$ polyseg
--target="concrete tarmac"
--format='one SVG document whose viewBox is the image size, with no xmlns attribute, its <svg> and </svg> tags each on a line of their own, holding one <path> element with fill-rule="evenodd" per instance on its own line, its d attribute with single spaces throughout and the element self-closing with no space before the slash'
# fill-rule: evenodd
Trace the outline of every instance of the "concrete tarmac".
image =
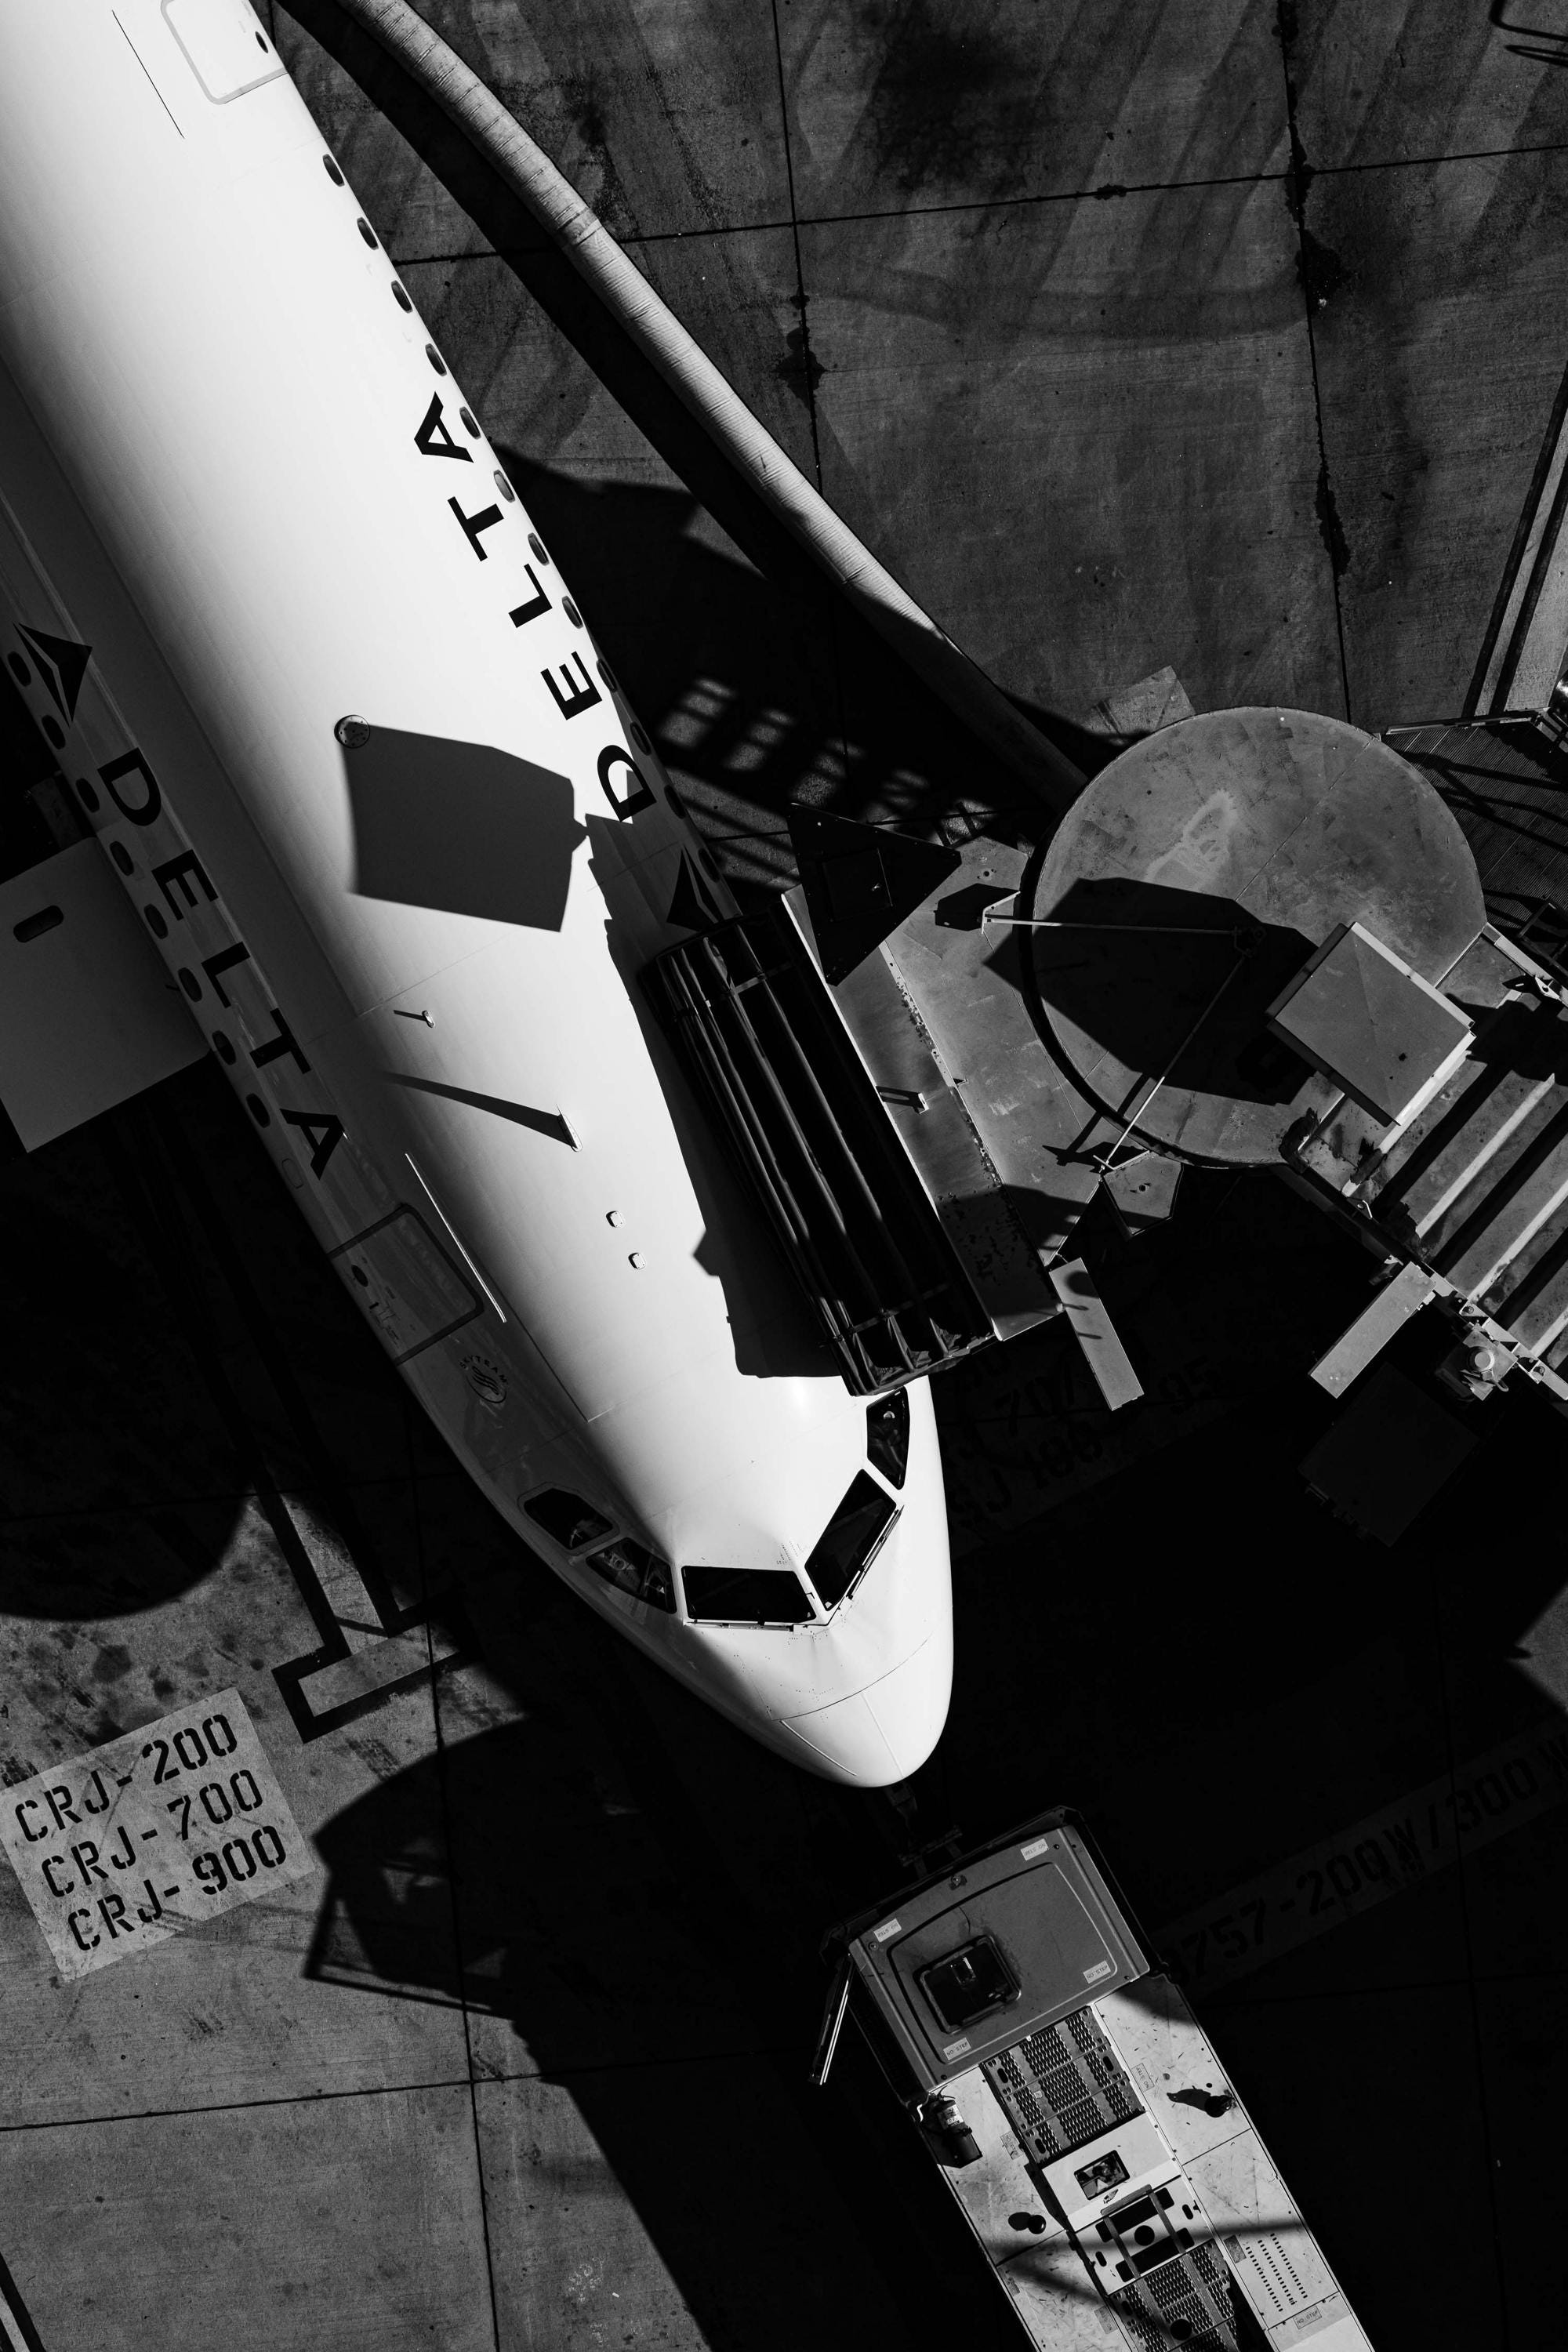
<svg viewBox="0 0 1568 2352">
<path fill-rule="evenodd" d="M 1007 2346 L 1014 2324 L 856 2044 L 824 2095 L 805 2091 L 825 1924 L 899 1885 L 905 1829 L 886 1801 L 830 1790 L 754 1749 L 608 1635 L 493 1518 L 416 1413 L 269 1174 L 216 1074 L 199 1069 L 0 1174 L 9 1342 L 0 1384 L 0 1777 L 12 1785 L 221 1690 L 238 1689 L 319 1868 L 137 1957 L 65 1979 L 7 1867 L 0 1894 L 0 2336 L 53 2352 L 210 2347 L 680 2347 Z M 1560 301 L 1568 190 L 1568 5 L 1492 12 L 1449 0 L 994 5 L 427 0 L 427 14 L 514 105 L 796 459 L 964 647 L 1091 763 L 1090 707 L 1169 663 L 1199 709 L 1277 699 L 1379 727 L 1459 716 L 1485 656 L 1568 362 Z M 1129 1244 L 1097 1208 L 1080 1231 L 1148 1394 L 1112 1420 L 1056 1327 L 964 1367 L 939 1390 L 956 1559 L 958 1674 L 949 1732 L 914 1786 L 919 1834 L 984 1836 L 1053 1801 L 1079 1805 L 1149 1924 L 1173 1923 L 1201 2014 L 1380 2352 L 1441 2343 L 1545 2352 L 1561 2339 L 1555 2111 L 1568 2086 L 1561 1897 L 1568 1816 L 1555 1802 L 1568 1672 L 1558 1531 L 1563 1425 L 1533 1394 L 1474 1409 L 1475 1450 L 1396 1545 L 1372 1544 L 1309 1497 L 1299 1466 L 1332 1416 L 1305 1371 L 1365 1300 L 1369 1265 L 1272 1178 L 1188 1172 L 1172 1227 Z M 710 838 L 738 880 L 779 879 L 788 800 L 922 821 L 995 786 L 946 718 L 791 564 L 467 158 L 326 0 L 259 12 Z M 403 1612 L 447 1662 L 317 1718 L 301 1693 L 334 1625 L 355 1657 L 376 1650 L 366 1600 Z M 1375 1903 L 1384 1829 L 1437 1784 L 1454 1835 L 1438 1865 Z M 1417 1322 L 1393 1360 L 1425 1380 L 1435 1348 Z M 1268 1952 L 1268 1920 L 1299 1906 L 1311 1932 Z M 1530 1802 L 1488 1760 L 1532 1757 Z"/>
</svg>

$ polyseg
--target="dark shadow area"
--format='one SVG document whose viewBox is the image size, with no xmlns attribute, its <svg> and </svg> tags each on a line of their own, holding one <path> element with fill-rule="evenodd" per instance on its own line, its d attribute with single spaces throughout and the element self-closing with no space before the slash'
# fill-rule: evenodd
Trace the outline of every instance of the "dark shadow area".
<svg viewBox="0 0 1568 2352">
<path fill-rule="evenodd" d="M 351 1983 L 408 1984 L 512 2023 L 540 2071 L 555 2074 L 643 2062 L 661 2049 L 754 2050 L 756 2032 L 721 1961 L 692 1935 L 680 1889 L 643 1815 L 574 1719 L 523 1667 L 516 1695 L 529 1705 L 528 1718 L 469 1739 L 384 1782 L 327 1826 L 316 1841 L 331 1876 L 311 1968 Z M 442 1790 L 450 1831 L 450 1863 L 443 1851 Z"/>
<path fill-rule="evenodd" d="M 1553 898 L 1526 892 L 1500 892 L 1488 901 L 1489 916 L 1504 934 L 1524 949 L 1560 981 L 1568 981 L 1568 909 Z"/>
<path fill-rule="evenodd" d="M 868 2116 L 880 2179 L 879 2250 L 939 2212 L 943 2194 L 898 2111 L 882 2105 L 862 2054 L 850 2051 L 832 2104 L 805 2090 L 803 2069 L 818 1994 L 813 1918 L 801 1908 L 771 1935 L 712 1837 L 706 1807 L 692 1807 L 649 1735 L 647 1663 L 617 1653 L 605 1678 L 583 1646 L 586 1620 L 559 1597 L 521 1583 L 489 1602 L 490 1656 L 526 1717 L 466 1739 L 386 1780 L 331 1822 L 316 1841 L 330 1874 L 307 1972 L 342 1988 L 467 2005 L 481 2082 L 522 2074 L 564 2085 L 709 2343 L 781 2352 L 805 2342 L 837 2347 L 892 2331 L 922 2341 L 920 2311 L 931 2305 L 960 2325 L 969 2300 L 962 2239 L 916 2263 L 910 2243 L 889 2277 L 847 2219 L 863 2201 L 849 2184 L 859 2156 L 840 2145 L 846 2110 Z M 745 1801 L 784 1835 L 792 1776 L 773 1759 L 748 1757 Z M 1006 2332 L 981 2310 L 964 2340 L 1001 2350 Z M 816 1867 L 829 1883 L 843 1832 L 824 1839 Z M 796 2242 L 810 2242 L 810 2260 L 786 2259 Z"/>
<path fill-rule="evenodd" d="M 576 1144 L 569 1124 L 558 1112 L 548 1112 L 512 1101 L 399 1072 L 386 1071 L 383 1075 L 394 1085 L 464 1104 L 489 1115 L 523 1127 L 574 1150 Z"/>
<path fill-rule="evenodd" d="M 1536 907 L 1568 904 L 1568 758 L 1562 742 L 1532 713 L 1389 730 L 1385 740 L 1431 782 L 1458 822 L 1480 874 L 1489 920 L 1513 937 Z"/>
<path fill-rule="evenodd" d="M 1026 836 L 1049 830 L 1055 819 L 980 752 L 955 719 L 880 640 L 823 588 L 807 602 L 791 584 L 764 575 L 739 545 L 727 549 L 700 514 L 699 499 L 678 488 L 576 480 L 507 451 L 509 474 L 550 543 L 711 848 L 732 880 L 778 887 L 796 878 L 785 820 L 791 803 L 804 803 L 845 816 L 932 835 L 963 812 L 1005 807 L 1012 829 Z"/>
<path fill-rule="evenodd" d="M 342 752 L 354 832 L 354 890 L 360 895 L 542 929 L 559 930 L 564 917 L 573 854 L 584 835 L 574 816 L 571 781 L 499 748 L 405 732 L 373 723 L 367 742 Z"/>
<path fill-rule="evenodd" d="M 1000 905 L 1018 894 L 992 884 L 975 882 L 940 898 L 933 911 L 933 920 L 942 928 L 966 930 L 981 929 L 986 908 Z"/>
<path fill-rule="evenodd" d="M 1471 1409 L 1431 1383 L 1452 1332 L 1436 1318 L 1409 1326 L 1386 1356 L 1462 1419 L 1479 1444 L 1432 1504 L 1392 1548 L 1364 1538 L 1306 1495 L 1299 1464 L 1336 1419 L 1336 1406 L 1302 1377 L 1252 1393 L 1203 1346 L 1187 1381 L 1220 1379 L 1225 1408 L 1146 1465 L 1115 1471 L 1022 1529 L 968 1552 L 956 1585 L 956 1699 L 944 1747 L 916 1785 L 941 1775 L 942 1802 L 968 1825 L 1004 1782 L 1023 1811 L 1047 1801 L 1067 1758 L 1075 1797 L 1111 1851 L 1142 1914 L 1153 1928 L 1194 1901 L 1195 1879 L 1215 1888 L 1242 1874 L 1240 1858 L 1285 1853 L 1446 1766 L 1446 1714 L 1464 1698 L 1483 1718 L 1462 1734 L 1473 1751 L 1556 1710 L 1518 1670 L 1521 1635 L 1563 1589 L 1561 1562 L 1542 1554 L 1555 1519 L 1563 1430 L 1546 1398 L 1529 1391 Z M 1087 1444 L 1105 1442 L 1107 1419 L 1072 1376 L 1065 1348 L 1054 1378 L 1046 1337 L 1037 1345 L 1042 1373 L 974 1414 L 973 1435 L 1017 1476 L 1019 1421 L 1034 1423 L 1042 1455 L 1077 1423 Z M 1311 1293 L 1278 1299 L 1241 1266 L 1217 1271 L 1220 1315 L 1233 1323 L 1291 1321 L 1326 1342 L 1367 1294 L 1353 1268 L 1314 1250 L 1293 1267 Z M 1384 1651 L 1400 1720 L 1378 1736 L 1351 1713 L 1332 1735 L 1310 1733 L 1311 1775 L 1295 1783 L 1278 1727 L 1292 1720 L 1291 1694 L 1334 1683 L 1360 1655 Z M 1186 1851 L 1142 1810 L 1150 1773 L 1199 1762 L 1211 1794 L 1226 1780 L 1226 1758 L 1242 1777 L 1228 1797 L 1227 1860 Z M 1192 1262 L 1194 1245 L 1179 1215 L 1171 1231 L 1139 1240 L 1100 1281 L 1114 1316 L 1126 1318 L 1144 1252 Z M 1037 1746 L 1037 1677 L 1054 1642 L 1060 1654 L 1102 1663 L 1062 1682 L 1047 1747 Z M 1484 1591 L 1464 1580 L 1505 1496 L 1517 1544 Z M 1430 1651 L 1434 1592 L 1445 1591 L 1464 1651 L 1437 1664 Z M 1152 1413 L 1172 1399 L 1173 1371 L 1162 1371 L 1129 1414 Z M 1130 1576 L 1074 1580 L 1075 1562 L 1137 1562 Z M 951 1454 L 962 1444 L 956 1382 L 942 1420 Z M 1161 1605 L 1178 1584 L 1194 1596 L 1191 1608 Z M 1258 1175 L 1243 1181 L 1267 1197 L 1279 1187 Z M 1054 1563 L 1048 1610 L 1042 1616 L 1042 1580 Z"/>
<path fill-rule="evenodd" d="M 79 1615 L 157 1605 L 202 1577 L 233 1523 L 239 1479 L 232 1448 L 166 1316 L 152 1267 L 126 1260 L 123 1239 L 113 1229 L 121 1205 L 88 1155 L 78 1183 L 48 1178 L 69 1156 L 58 1150 L 10 1163 L 4 1172 L 5 1215 L 0 1221 L 0 1276 L 6 1298 L 7 1348 L 0 1384 L 0 1441 L 8 1460 L 4 1496 L 5 1522 L 26 1528 L 0 1591 L 0 1604 L 29 1614 Z"/>
<path fill-rule="evenodd" d="M 57 845 L 32 797 L 36 788 L 58 773 L 54 755 L 45 745 L 28 710 L 4 668 L 0 668 L 0 880 L 10 879 L 51 855 Z"/>
<path fill-rule="evenodd" d="M 1138 1076 L 1164 1076 L 1172 1087 L 1268 1105 L 1290 1101 L 1307 1077 L 1307 1065 L 1267 1032 L 1265 1011 L 1312 952 L 1313 943 L 1291 927 L 1261 924 L 1239 904 L 1204 894 L 1133 881 L 1079 881 L 1049 910 L 1051 920 L 1071 928 L 1030 931 L 1035 973 L 1047 1013 L 1086 1034 L 1121 1067 Z"/>
<path fill-rule="evenodd" d="M 789 814 L 790 833 L 820 966 L 830 987 L 842 980 L 959 868 L 961 858 L 957 850 L 915 839 L 900 832 L 861 824 L 835 815 L 795 807 Z"/>
<path fill-rule="evenodd" d="M 0 1531 L 0 1605 L 5 1611 L 50 1622 L 137 1614 L 176 1599 L 205 1579 L 227 1548 L 243 1507 L 238 1498 L 196 1498 L 105 1512 L 76 1511 L 62 1522 L 52 1516 L 26 1517 Z M 86 1664 L 92 1683 L 111 1684 L 116 1678 L 112 1644 L 101 1654 L 106 1664 Z M 94 1726 L 94 1738 L 112 1738 L 117 1731 Z M 72 1435 L 79 1444 L 85 1435 L 79 1423 Z"/>
</svg>

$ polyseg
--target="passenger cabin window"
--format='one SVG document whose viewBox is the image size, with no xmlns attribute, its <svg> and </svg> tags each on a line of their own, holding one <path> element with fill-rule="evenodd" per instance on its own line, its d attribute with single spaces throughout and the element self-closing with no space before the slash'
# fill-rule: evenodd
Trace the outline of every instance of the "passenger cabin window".
<svg viewBox="0 0 1568 2352">
<path fill-rule="evenodd" d="M 806 1571 L 826 1606 L 832 1608 L 847 1594 L 876 1554 L 899 1508 L 865 1472 L 858 1473 L 806 1562 Z"/>
<path fill-rule="evenodd" d="M 814 1614 L 808 1596 L 795 1575 L 788 1570 L 754 1570 L 710 1565 L 684 1566 L 681 1570 L 688 1612 L 693 1619 L 705 1622 L 764 1624 L 790 1624 L 811 1621 Z"/>
<path fill-rule="evenodd" d="M 622 1537 L 615 1543 L 591 1554 L 586 1564 L 606 1580 L 633 1598 L 673 1614 L 675 1608 L 673 1575 L 668 1564 L 633 1539 Z"/>
<path fill-rule="evenodd" d="M 895 1487 L 902 1487 L 906 1475 L 910 1438 L 910 1417 L 908 1390 L 900 1389 L 868 1406 L 868 1454 L 870 1464 Z"/>
<path fill-rule="evenodd" d="M 575 1550 L 614 1533 L 613 1523 L 579 1496 L 563 1489 L 548 1489 L 528 1499 L 523 1506 L 525 1512 L 554 1541 L 568 1550 Z"/>
</svg>

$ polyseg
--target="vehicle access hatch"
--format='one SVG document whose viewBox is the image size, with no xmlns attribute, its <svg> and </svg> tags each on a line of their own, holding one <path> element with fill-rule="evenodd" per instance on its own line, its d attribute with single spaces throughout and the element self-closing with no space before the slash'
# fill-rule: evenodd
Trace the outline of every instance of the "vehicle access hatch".
<svg viewBox="0 0 1568 2352">
<path fill-rule="evenodd" d="M 1148 1963 L 1080 1834 L 1057 1818 L 912 1892 L 892 1914 L 855 1932 L 849 1947 L 858 1969 L 922 2082 L 930 2088 L 1145 1972 Z"/>
</svg>

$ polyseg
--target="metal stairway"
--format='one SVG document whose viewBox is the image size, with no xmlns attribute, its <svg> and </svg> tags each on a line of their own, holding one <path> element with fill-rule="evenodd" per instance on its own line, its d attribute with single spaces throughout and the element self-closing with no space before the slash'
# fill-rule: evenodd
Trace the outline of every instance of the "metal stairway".
<svg viewBox="0 0 1568 2352">
<path fill-rule="evenodd" d="M 1470 1394 L 1484 1395 L 1517 1369 L 1543 1384 L 1568 1406 L 1568 997 L 1554 977 L 1514 943 L 1488 929 L 1441 985 L 1475 1023 L 1470 1055 L 1439 1091 L 1404 1124 L 1388 1129 L 1346 1097 L 1288 1143 L 1288 1165 L 1321 1202 L 1326 1192 L 1366 1244 L 1396 1263 L 1394 1279 L 1315 1370 L 1321 1386 L 1345 1388 L 1408 1316 L 1434 1298 L 1461 1322 L 1468 1356 L 1457 1370 Z"/>
</svg>

